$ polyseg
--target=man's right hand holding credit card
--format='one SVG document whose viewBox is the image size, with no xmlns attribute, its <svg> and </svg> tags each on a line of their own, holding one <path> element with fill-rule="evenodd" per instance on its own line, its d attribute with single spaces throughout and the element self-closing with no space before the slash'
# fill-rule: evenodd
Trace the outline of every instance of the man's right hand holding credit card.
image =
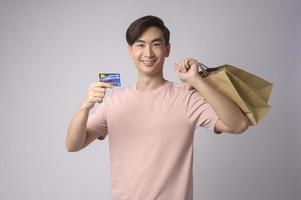
<svg viewBox="0 0 301 200">
<path fill-rule="evenodd" d="M 88 88 L 86 96 L 82 104 L 81 108 L 90 110 L 95 104 L 96 102 L 100 103 L 102 102 L 106 92 L 106 88 L 112 88 L 115 86 L 121 86 L 120 79 L 120 74 L 118 73 L 99 73 L 99 80 L 100 82 L 90 84 Z"/>
<path fill-rule="evenodd" d="M 106 88 L 113 88 L 113 85 L 110 83 L 100 82 L 96 82 L 98 83 L 94 83 L 90 84 L 87 90 L 86 96 L 81 106 L 81 109 L 86 109 L 90 110 L 95 104 L 96 102 L 100 103 L 102 102 L 106 92 Z"/>
</svg>

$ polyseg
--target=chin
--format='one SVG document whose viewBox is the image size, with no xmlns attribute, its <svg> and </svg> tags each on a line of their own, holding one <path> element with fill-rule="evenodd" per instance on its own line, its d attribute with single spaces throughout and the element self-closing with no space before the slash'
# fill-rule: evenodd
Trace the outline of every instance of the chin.
<svg viewBox="0 0 301 200">
<path fill-rule="evenodd" d="M 138 66 L 137 70 L 141 73 L 147 75 L 152 75 L 159 74 L 160 70 L 161 71 L 163 70 L 158 68 L 159 67 L 153 66 Z"/>
</svg>

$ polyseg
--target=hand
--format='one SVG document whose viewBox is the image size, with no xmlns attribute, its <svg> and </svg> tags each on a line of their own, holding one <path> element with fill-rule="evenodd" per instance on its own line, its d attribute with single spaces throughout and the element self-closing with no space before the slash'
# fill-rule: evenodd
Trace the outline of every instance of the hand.
<svg viewBox="0 0 301 200">
<path fill-rule="evenodd" d="M 94 106 L 96 102 L 100 103 L 102 102 L 106 92 L 106 88 L 113 88 L 113 85 L 109 83 L 101 82 L 96 82 L 98 83 L 93 83 L 89 85 L 86 96 L 82 104 L 81 105 L 80 109 L 85 109 L 89 110 Z"/>
<path fill-rule="evenodd" d="M 197 60 L 189 58 L 181 60 L 180 60 L 175 63 L 174 66 L 176 72 L 181 81 L 190 83 L 189 82 L 194 80 L 200 77 L 198 69 L 198 65 L 199 65 Z"/>
</svg>

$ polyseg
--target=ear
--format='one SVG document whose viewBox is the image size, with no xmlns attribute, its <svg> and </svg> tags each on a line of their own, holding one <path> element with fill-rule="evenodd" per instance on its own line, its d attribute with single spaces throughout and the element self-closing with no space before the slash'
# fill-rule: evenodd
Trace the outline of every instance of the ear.
<svg viewBox="0 0 301 200">
<path fill-rule="evenodd" d="M 128 45 L 128 55 L 131 59 L 132 57 L 132 46 L 130 45 Z"/>
<path fill-rule="evenodd" d="M 170 43 L 170 41 L 167 45 L 166 43 L 166 53 L 165 57 L 168 57 L 170 53 L 170 45 L 171 47 Z"/>
</svg>

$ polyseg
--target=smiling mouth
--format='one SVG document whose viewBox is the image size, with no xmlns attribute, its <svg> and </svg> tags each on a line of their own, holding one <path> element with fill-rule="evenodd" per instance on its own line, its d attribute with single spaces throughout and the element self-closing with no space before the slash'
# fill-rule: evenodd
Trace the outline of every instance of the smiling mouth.
<svg viewBox="0 0 301 200">
<path fill-rule="evenodd" d="M 141 60 L 142 63 L 149 66 L 153 65 L 156 61 L 157 60 Z"/>
</svg>

